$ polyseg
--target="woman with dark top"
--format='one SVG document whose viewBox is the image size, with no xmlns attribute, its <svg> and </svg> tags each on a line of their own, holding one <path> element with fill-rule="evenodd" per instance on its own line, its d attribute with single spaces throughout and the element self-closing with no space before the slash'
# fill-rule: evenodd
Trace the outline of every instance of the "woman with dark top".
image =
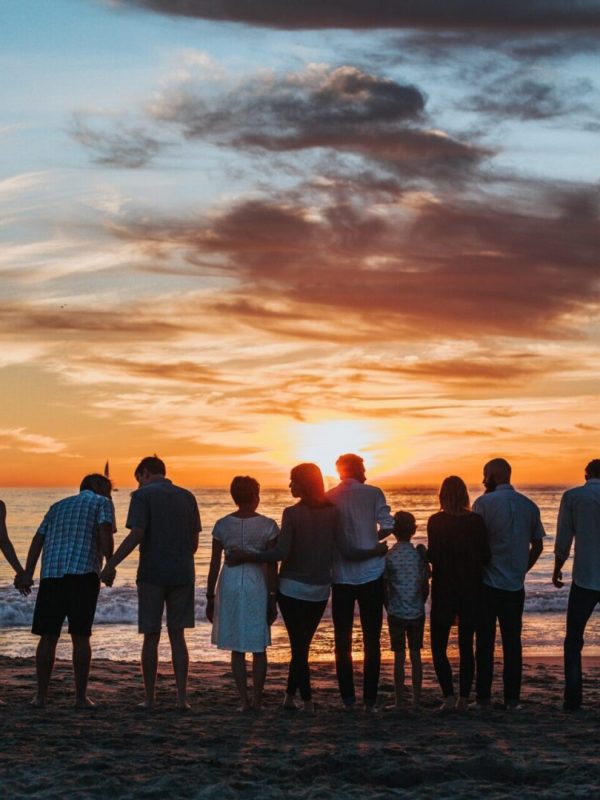
<svg viewBox="0 0 600 800">
<path fill-rule="evenodd" d="M 428 536 L 428 557 L 432 567 L 430 628 L 433 663 L 444 697 L 443 710 L 466 710 L 473 680 L 475 664 L 472 642 L 478 625 L 478 610 L 480 606 L 483 580 L 483 566 L 491 559 L 485 525 L 481 516 L 471 511 L 468 491 L 461 477 L 450 476 L 443 481 L 439 495 L 441 510 L 430 517 L 427 528 Z M 455 701 L 451 667 L 446 653 L 450 631 L 455 620 L 458 620 L 458 638 L 460 662 L 459 673 L 459 701 Z"/>
<path fill-rule="evenodd" d="M 292 468 L 290 478 L 290 489 L 292 496 L 299 498 L 299 503 L 283 510 L 281 530 L 275 547 L 256 554 L 234 551 L 228 554 L 228 563 L 234 564 L 249 560 L 260 562 L 282 562 L 280 567 L 277 600 L 290 639 L 291 653 L 287 686 L 283 706 L 287 709 L 296 709 L 295 696 L 299 690 L 303 710 L 311 712 L 315 709 L 312 699 L 308 658 L 311 642 L 326 607 L 330 592 L 333 555 L 335 546 L 342 548 L 345 556 L 356 560 L 384 554 L 388 547 L 383 543 L 370 550 L 348 550 L 342 543 L 342 533 L 338 510 L 326 497 L 321 471 L 316 464 L 304 463 Z"/>
</svg>

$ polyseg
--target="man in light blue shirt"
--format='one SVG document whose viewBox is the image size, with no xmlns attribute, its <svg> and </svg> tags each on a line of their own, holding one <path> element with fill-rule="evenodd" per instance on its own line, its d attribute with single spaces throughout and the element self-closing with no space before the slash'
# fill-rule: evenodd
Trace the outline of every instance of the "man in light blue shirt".
<svg viewBox="0 0 600 800">
<path fill-rule="evenodd" d="M 504 665 L 503 669 L 504 703 L 507 710 L 519 708 L 522 671 L 522 655 L 521 632 L 525 593 L 524 588 L 525 575 L 533 566 L 542 552 L 545 532 L 541 522 L 539 509 L 530 499 L 516 491 L 510 483 L 511 466 L 504 458 L 495 458 L 484 466 L 483 479 L 487 493 L 476 499 L 472 510 L 482 516 L 486 526 L 491 558 L 484 570 L 484 587 L 480 626 L 477 633 L 477 703 L 487 706 L 491 701 L 496 630 L 496 622 L 500 625 Z"/>
<path fill-rule="evenodd" d="M 555 548 L 555 565 L 552 581 L 556 587 L 564 587 L 561 570 L 570 553 L 572 543 L 575 539 L 575 550 L 571 589 L 569 595 L 564 653 L 565 684 L 564 709 L 570 711 L 579 709 L 582 702 L 582 675 L 581 652 L 583 647 L 585 627 L 595 607 L 600 601 L 600 459 L 594 459 L 585 468 L 585 484 L 567 491 L 563 494 L 559 510 Z"/>
</svg>

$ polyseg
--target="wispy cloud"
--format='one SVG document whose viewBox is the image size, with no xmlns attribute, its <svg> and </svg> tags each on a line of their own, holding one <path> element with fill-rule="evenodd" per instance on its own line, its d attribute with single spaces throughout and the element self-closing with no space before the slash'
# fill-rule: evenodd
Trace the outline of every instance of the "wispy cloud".
<svg viewBox="0 0 600 800">
<path fill-rule="evenodd" d="M 25 453 L 44 454 L 57 454 L 66 449 L 65 444 L 50 436 L 32 433 L 28 432 L 25 428 L 4 428 L 0 430 L 0 449 L 14 448 Z"/>
</svg>

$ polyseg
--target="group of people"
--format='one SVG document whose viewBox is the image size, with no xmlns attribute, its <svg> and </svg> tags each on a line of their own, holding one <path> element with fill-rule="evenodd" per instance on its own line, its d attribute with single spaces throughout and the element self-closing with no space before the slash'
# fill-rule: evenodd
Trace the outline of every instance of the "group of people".
<svg viewBox="0 0 600 800">
<path fill-rule="evenodd" d="M 526 575 L 541 555 L 545 533 L 536 504 L 511 486 L 511 467 L 504 458 L 491 459 L 483 468 L 484 493 L 471 505 L 464 480 L 449 475 L 439 491 L 440 509 L 427 522 L 427 547 L 411 544 L 417 522 L 407 510 L 392 515 L 382 490 L 366 483 L 364 461 L 352 452 L 337 458 L 340 483 L 326 492 L 319 467 L 310 463 L 299 464 L 290 471 L 290 492 L 298 502 L 284 509 L 281 524 L 258 513 L 261 487 L 253 477 L 237 476 L 230 486 L 236 510 L 216 522 L 212 534 L 212 551 L 206 589 L 206 616 L 212 624 L 212 643 L 231 652 L 232 673 L 240 696 L 240 710 L 260 709 L 266 674 L 270 627 L 280 611 L 289 637 L 291 654 L 283 708 L 313 712 L 309 657 L 311 643 L 331 595 L 336 671 L 343 708 L 356 708 L 352 645 L 355 608 L 358 604 L 364 654 L 362 698 L 364 711 L 377 712 L 383 611 L 386 607 L 394 665 L 395 709 L 404 707 L 406 649 L 411 661 L 412 703 L 420 705 L 425 608 L 431 582 L 430 634 L 433 663 L 444 699 L 440 711 L 466 711 L 474 681 L 478 708 L 491 704 L 497 624 L 502 640 L 504 704 L 509 711 L 520 709 L 522 665 L 521 635 Z M 118 565 L 139 546 L 137 581 L 139 631 L 143 634 L 142 665 L 146 709 L 154 706 L 159 644 L 165 607 L 179 709 L 188 710 L 187 682 L 189 662 L 184 629 L 194 627 L 195 554 L 202 525 L 195 496 L 167 479 L 164 461 L 153 455 L 142 460 L 133 472 L 140 488 L 132 493 L 126 524 L 130 532 L 114 552 L 115 518 L 109 479 L 101 475 L 86 475 L 77 494 L 50 507 L 31 543 L 23 569 L 7 534 L 5 505 L 0 502 L 0 549 L 15 571 L 15 587 L 29 595 L 40 554 L 42 566 L 31 631 L 40 637 L 36 653 L 37 692 L 32 704 L 45 706 L 59 636 L 65 618 L 71 634 L 77 707 L 93 705 L 86 694 L 91 660 L 90 636 L 101 582 L 112 587 Z M 587 464 L 584 484 L 564 493 L 560 504 L 555 545 L 554 586 L 563 587 L 561 571 L 575 540 L 575 555 L 564 646 L 565 674 L 564 710 L 576 710 L 582 705 L 582 654 L 584 629 L 600 597 L 600 458 Z M 453 624 L 458 628 L 459 667 L 457 700 L 447 648 Z M 252 693 L 248 691 L 246 656 L 252 653 Z M 393 534 L 396 541 L 390 548 L 385 540 Z"/>
</svg>

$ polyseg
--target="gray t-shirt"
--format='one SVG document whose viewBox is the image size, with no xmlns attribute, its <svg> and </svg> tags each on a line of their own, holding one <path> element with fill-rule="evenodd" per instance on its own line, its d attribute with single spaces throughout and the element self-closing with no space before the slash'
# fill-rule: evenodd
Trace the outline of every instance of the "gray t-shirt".
<svg viewBox="0 0 600 800">
<path fill-rule="evenodd" d="M 132 493 L 126 525 L 128 529 L 139 528 L 144 529 L 144 538 L 140 546 L 140 556 L 136 581 L 162 585 L 183 585 L 195 582 L 195 573 L 193 551 L 196 535 L 201 529 L 200 517 L 196 501 L 191 492 L 172 484 L 170 480 L 164 478 L 145 485 Z"/>
<path fill-rule="evenodd" d="M 491 555 L 491 559 L 484 568 L 484 584 L 506 591 L 520 591 L 523 587 L 528 564 L 531 543 L 544 537 L 545 533 L 540 517 L 539 507 L 524 495 L 518 492 L 509 484 L 500 484 L 494 491 L 481 496 L 474 502 L 472 510 L 482 516 L 486 526 Z"/>
</svg>

